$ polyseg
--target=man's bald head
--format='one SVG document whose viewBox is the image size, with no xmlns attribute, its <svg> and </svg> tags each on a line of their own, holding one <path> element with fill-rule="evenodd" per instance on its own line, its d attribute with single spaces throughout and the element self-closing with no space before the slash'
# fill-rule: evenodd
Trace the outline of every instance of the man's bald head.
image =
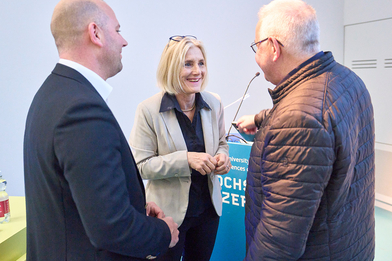
<svg viewBox="0 0 392 261">
<path fill-rule="evenodd" d="M 56 6 L 53 13 L 51 23 L 51 31 L 58 49 L 59 53 L 66 51 L 80 44 L 83 37 L 83 33 L 87 31 L 88 25 L 92 22 L 96 23 L 99 26 L 104 26 L 107 19 L 107 16 L 103 9 L 105 3 L 101 0 L 61 0 Z"/>
</svg>

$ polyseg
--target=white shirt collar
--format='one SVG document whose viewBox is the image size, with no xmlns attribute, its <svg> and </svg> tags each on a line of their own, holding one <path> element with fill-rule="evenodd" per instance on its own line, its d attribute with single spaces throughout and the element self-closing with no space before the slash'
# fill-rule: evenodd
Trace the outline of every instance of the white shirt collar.
<svg viewBox="0 0 392 261">
<path fill-rule="evenodd" d="M 107 102 L 108 97 L 110 94 L 113 88 L 97 74 L 91 70 L 73 61 L 68 60 L 64 59 L 59 59 L 59 63 L 74 69 L 83 75 L 93 86 L 104 100 Z"/>
</svg>

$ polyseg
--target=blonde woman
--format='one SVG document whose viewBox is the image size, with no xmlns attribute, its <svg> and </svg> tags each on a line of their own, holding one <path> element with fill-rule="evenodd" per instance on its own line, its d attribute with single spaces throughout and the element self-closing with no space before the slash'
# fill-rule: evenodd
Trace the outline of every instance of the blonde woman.
<svg viewBox="0 0 392 261">
<path fill-rule="evenodd" d="M 174 36 L 169 38 L 169 42 L 164 49 L 158 68 L 157 75 L 158 86 L 163 90 L 138 105 L 130 140 L 130 144 L 143 179 L 148 180 L 146 188 L 147 200 L 156 202 L 168 216 L 172 216 L 175 222 L 179 225 L 180 239 L 176 246 L 159 258 L 159 260 L 180 260 L 182 255 L 184 261 L 195 260 L 200 261 L 209 260 L 213 250 L 222 208 L 221 189 L 217 175 L 227 174 L 231 167 L 225 135 L 223 107 L 218 95 L 203 91 L 207 81 L 207 67 L 206 54 L 202 43 L 193 36 Z"/>
</svg>

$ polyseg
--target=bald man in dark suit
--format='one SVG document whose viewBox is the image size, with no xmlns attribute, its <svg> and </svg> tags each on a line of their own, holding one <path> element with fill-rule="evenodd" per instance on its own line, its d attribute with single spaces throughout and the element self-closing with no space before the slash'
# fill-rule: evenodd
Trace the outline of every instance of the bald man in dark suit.
<svg viewBox="0 0 392 261">
<path fill-rule="evenodd" d="M 27 118 L 24 143 L 24 156 L 27 218 L 27 260 L 138 260 L 153 259 L 177 243 L 178 239 L 177 225 L 171 217 L 166 217 L 159 207 L 153 202 L 146 204 L 143 184 L 128 144 L 119 125 L 105 101 L 112 89 L 105 80 L 122 70 L 121 50 L 128 44 L 119 33 L 119 24 L 113 11 L 107 4 L 100 0 L 62 0 L 55 8 L 52 19 L 51 28 L 59 53 L 60 61 L 38 91 L 31 105 Z"/>
</svg>

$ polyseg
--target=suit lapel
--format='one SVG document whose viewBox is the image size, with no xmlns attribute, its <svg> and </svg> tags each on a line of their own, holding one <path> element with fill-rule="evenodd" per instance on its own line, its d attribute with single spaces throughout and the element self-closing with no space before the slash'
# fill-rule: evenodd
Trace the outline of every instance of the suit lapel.
<svg viewBox="0 0 392 261">
<path fill-rule="evenodd" d="M 166 127 L 172 138 L 174 143 L 177 150 L 188 150 L 179 124 L 176 116 L 174 110 L 170 110 L 161 113 L 163 119 L 165 123 Z M 200 112 L 201 119 L 204 139 L 206 153 L 210 154 L 210 155 L 214 156 L 216 152 L 214 148 L 213 130 L 212 111 L 204 107 Z"/>
<path fill-rule="evenodd" d="M 174 110 L 170 110 L 161 113 L 162 117 L 164 121 L 169 134 L 171 135 L 173 142 L 176 148 L 176 150 L 187 150 L 187 147 L 179 124 L 176 116 Z"/>
</svg>

